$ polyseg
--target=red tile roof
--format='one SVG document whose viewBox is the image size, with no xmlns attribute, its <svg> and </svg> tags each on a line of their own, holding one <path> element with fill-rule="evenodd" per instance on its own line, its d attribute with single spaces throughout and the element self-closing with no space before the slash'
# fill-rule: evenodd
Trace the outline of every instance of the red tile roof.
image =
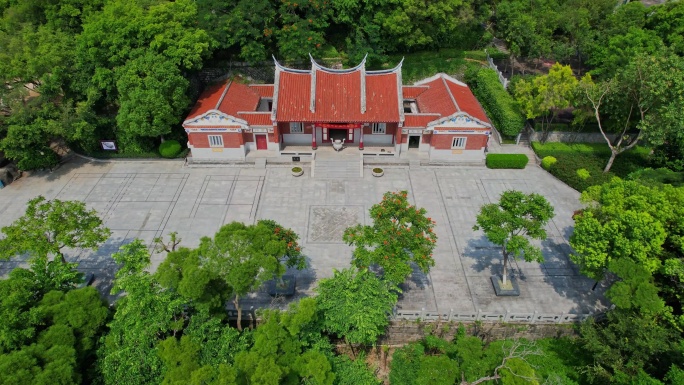
<svg viewBox="0 0 684 385">
<path fill-rule="evenodd" d="M 425 86 L 429 86 L 429 89 L 418 95 L 416 99 L 420 113 L 438 113 L 445 117 L 458 112 L 463 112 L 486 123 L 490 123 L 483 109 L 469 88 L 464 84 L 444 74 L 439 74 L 419 84 Z"/>
<path fill-rule="evenodd" d="M 414 99 L 419 95 L 426 91 L 429 87 L 425 86 L 404 86 L 402 87 L 403 93 L 403 98 L 406 99 Z"/>
<path fill-rule="evenodd" d="M 461 111 L 463 111 L 476 118 L 487 123 L 490 122 L 481 106 L 469 88 L 469 87 L 460 85 L 452 82 L 446 79 L 446 83 L 449 89 L 456 100 Z"/>
<path fill-rule="evenodd" d="M 187 120 L 194 118 L 207 112 L 210 110 L 215 109 L 218 102 L 223 93 L 225 87 L 227 83 L 223 83 L 209 86 L 200 96 L 193 108 L 190 112 L 186 119 Z"/>
<path fill-rule="evenodd" d="M 238 117 L 243 120 L 247 121 L 250 126 L 272 126 L 271 112 L 248 113 L 242 112 L 238 113 Z"/>
<path fill-rule="evenodd" d="M 237 117 L 239 111 L 255 111 L 259 103 L 260 97 L 258 93 L 248 86 L 237 82 L 230 82 L 228 90 L 219 107 L 218 110 L 229 115 Z"/>
<path fill-rule="evenodd" d="M 273 97 L 274 89 L 274 85 L 272 84 L 252 84 L 248 86 L 253 89 L 258 93 L 260 97 L 265 98 L 271 98 Z"/>
<path fill-rule="evenodd" d="M 362 114 L 362 68 L 347 72 L 337 72 L 319 69 L 315 69 L 315 100 L 314 113 L 310 109 L 312 71 L 298 72 L 285 69 L 280 70 L 277 94 L 277 105 L 276 120 L 285 122 L 289 121 L 318 122 L 399 122 L 398 75 L 396 71 L 379 73 L 365 73 L 366 112 Z"/>
<path fill-rule="evenodd" d="M 437 113 L 445 117 L 458 112 L 457 107 L 452 100 L 447 87 L 445 87 L 444 82 L 441 77 L 435 79 L 425 84 L 430 88 L 419 95 L 416 99 L 420 113 Z"/>
<path fill-rule="evenodd" d="M 440 118 L 442 116 L 439 114 L 405 114 L 405 118 L 404 122 L 403 127 L 409 128 L 423 128 L 427 126 L 427 124 L 431 122 Z"/>
</svg>

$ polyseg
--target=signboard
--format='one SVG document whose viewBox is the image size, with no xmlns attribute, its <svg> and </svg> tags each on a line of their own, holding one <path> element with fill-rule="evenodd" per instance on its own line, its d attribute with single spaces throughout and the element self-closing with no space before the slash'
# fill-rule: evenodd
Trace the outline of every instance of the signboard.
<svg viewBox="0 0 684 385">
<path fill-rule="evenodd" d="M 117 151 L 118 147 L 117 149 L 116 141 L 112 140 L 100 140 L 101 146 L 102 149 L 106 151 Z"/>
<path fill-rule="evenodd" d="M 411 134 L 420 134 L 424 131 L 421 129 L 416 129 L 414 130 L 408 130 L 408 133 Z"/>
<path fill-rule="evenodd" d="M 254 133 L 267 133 L 268 131 L 268 129 L 266 128 L 254 128 L 252 129 Z"/>
<path fill-rule="evenodd" d="M 480 134 L 485 135 L 486 131 L 466 130 L 434 130 L 434 134 Z"/>
<path fill-rule="evenodd" d="M 292 159 L 293 162 L 300 162 L 300 157 L 298 156 L 293 156 Z"/>
</svg>

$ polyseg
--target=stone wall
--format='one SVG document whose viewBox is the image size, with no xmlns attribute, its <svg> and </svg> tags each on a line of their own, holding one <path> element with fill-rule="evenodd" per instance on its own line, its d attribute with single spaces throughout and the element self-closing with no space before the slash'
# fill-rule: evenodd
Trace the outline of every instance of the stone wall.
<svg viewBox="0 0 684 385">
<path fill-rule="evenodd" d="M 572 143 L 576 142 L 585 143 L 605 143 L 605 139 L 601 133 L 587 133 L 569 132 L 553 131 L 548 133 L 547 142 L 557 142 Z M 529 134 L 531 141 L 542 141 L 543 134 L 542 132 L 534 131 Z M 617 134 L 607 134 L 607 137 L 612 141 L 616 140 Z"/>
<path fill-rule="evenodd" d="M 410 321 L 406 320 L 400 320 L 391 322 L 386 334 L 379 343 L 386 345 L 401 345 L 420 340 L 430 334 L 436 335 L 451 341 L 459 326 L 463 325 L 468 335 L 478 336 L 486 341 L 508 338 L 522 338 L 532 340 L 544 338 L 572 337 L 577 336 L 574 324 L 523 324 L 489 323 L 475 322 L 471 323 Z"/>
</svg>

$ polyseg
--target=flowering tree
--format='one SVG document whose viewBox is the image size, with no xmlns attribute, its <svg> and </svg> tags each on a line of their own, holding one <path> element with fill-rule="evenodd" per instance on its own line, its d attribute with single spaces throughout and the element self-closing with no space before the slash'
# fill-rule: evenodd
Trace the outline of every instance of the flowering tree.
<svg viewBox="0 0 684 385">
<path fill-rule="evenodd" d="M 406 191 L 385 193 L 381 202 L 370 209 L 370 215 L 373 220 L 373 226 L 358 225 L 346 229 L 343 237 L 344 241 L 354 246 L 352 262 L 358 269 L 365 269 L 373 263 L 383 268 L 385 279 L 397 285 L 403 282 L 412 272 L 411 263 L 415 263 L 426 274 L 434 263 L 432 255 L 437 238 L 433 230 L 435 223 L 432 219 L 426 216 L 426 210 L 409 204 Z"/>
</svg>

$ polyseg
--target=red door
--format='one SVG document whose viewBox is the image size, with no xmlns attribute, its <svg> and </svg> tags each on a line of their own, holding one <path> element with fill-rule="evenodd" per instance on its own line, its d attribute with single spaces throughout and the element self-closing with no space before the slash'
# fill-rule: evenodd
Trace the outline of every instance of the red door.
<svg viewBox="0 0 684 385">
<path fill-rule="evenodd" d="M 256 143 L 257 150 L 266 150 L 267 148 L 267 136 L 265 135 L 255 135 Z"/>
</svg>

